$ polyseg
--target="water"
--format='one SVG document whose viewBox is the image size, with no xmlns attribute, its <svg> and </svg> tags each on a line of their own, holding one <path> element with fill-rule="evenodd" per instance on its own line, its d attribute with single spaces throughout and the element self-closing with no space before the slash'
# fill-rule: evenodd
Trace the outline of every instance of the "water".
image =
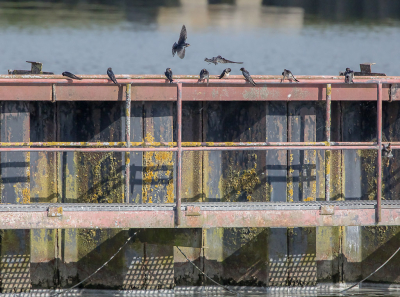
<svg viewBox="0 0 400 297">
<path fill-rule="evenodd" d="M 203 60 L 219 54 L 228 59 L 245 62 L 244 66 L 252 74 L 280 74 L 285 67 L 295 74 L 314 75 L 336 75 L 348 66 L 358 71 L 360 63 L 374 62 L 373 71 L 400 76 L 398 49 L 400 45 L 400 23 L 397 15 L 390 15 L 391 11 L 397 9 L 398 3 L 382 12 L 377 12 L 378 16 L 352 15 L 351 7 L 341 12 L 327 7 L 320 3 L 322 12 L 314 12 L 306 5 L 299 7 L 261 5 L 261 1 L 248 0 L 226 1 L 208 1 L 232 3 L 211 5 L 204 1 L 157 1 L 157 5 L 141 5 L 126 1 L 74 1 L 23 2 L 0 2 L 0 73 L 6 74 L 8 69 L 30 69 L 27 60 L 44 62 L 44 70 L 59 73 L 67 70 L 79 74 L 105 74 L 107 68 L 111 66 L 116 74 L 161 74 L 170 66 L 175 74 L 198 74 L 202 68 L 207 67 L 211 74 L 220 74 L 226 65 L 209 65 Z M 189 47 L 185 59 L 173 58 L 171 51 L 172 44 L 177 41 L 182 23 L 187 26 Z M 239 65 L 232 65 L 233 73 L 240 74 Z M 263 1 L 268 4 L 275 1 Z M 346 16 L 343 21 L 340 16 Z"/>
</svg>

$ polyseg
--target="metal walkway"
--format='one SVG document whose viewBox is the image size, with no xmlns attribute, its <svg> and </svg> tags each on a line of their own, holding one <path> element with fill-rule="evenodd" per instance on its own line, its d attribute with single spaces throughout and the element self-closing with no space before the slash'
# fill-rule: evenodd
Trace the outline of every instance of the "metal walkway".
<svg viewBox="0 0 400 297">
<path fill-rule="evenodd" d="M 350 201 L 279 203 L 183 203 L 181 207 L 182 214 L 180 228 L 250 227 L 307 227 L 330 226 L 364 226 L 387 225 L 400 225 L 400 201 L 382 201 L 382 221 L 377 225 L 376 220 L 376 213 L 377 201 Z M 27 229 L 88 228 L 176 228 L 176 212 L 174 204 L 80 204 L 68 204 L 0 205 L 0 229 Z"/>
</svg>

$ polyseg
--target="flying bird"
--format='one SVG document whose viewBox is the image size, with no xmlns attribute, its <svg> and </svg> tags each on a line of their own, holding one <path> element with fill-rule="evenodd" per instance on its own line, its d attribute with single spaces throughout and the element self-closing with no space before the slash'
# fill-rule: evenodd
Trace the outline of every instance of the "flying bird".
<svg viewBox="0 0 400 297">
<path fill-rule="evenodd" d="M 112 80 L 114 84 L 118 84 L 118 83 L 113 72 L 111 67 L 107 69 L 107 74 L 111 80 Z"/>
<path fill-rule="evenodd" d="M 206 69 L 202 69 L 200 73 L 200 77 L 198 81 L 198 83 L 200 82 L 204 82 L 207 78 L 207 87 L 209 83 L 209 73 Z"/>
<path fill-rule="evenodd" d="M 282 83 L 285 79 L 285 78 L 289 80 L 291 83 L 294 79 L 294 81 L 299 82 L 294 76 L 290 70 L 284 69 L 283 73 L 282 71 L 283 78 L 281 80 Z"/>
<path fill-rule="evenodd" d="M 346 68 L 346 70 L 344 74 L 345 76 L 345 83 L 349 83 L 347 84 L 353 83 L 354 71 L 349 68 Z"/>
<path fill-rule="evenodd" d="M 214 57 L 210 59 L 206 58 L 205 57 L 205 61 L 209 63 L 209 64 L 214 63 L 216 66 L 219 63 L 223 64 L 230 63 L 243 64 L 243 62 L 236 62 L 228 60 L 219 55 L 216 57 Z"/>
<path fill-rule="evenodd" d="M 167 68 L 165 72 L 165 75 L 171 84 L 173 82 L 173 78 L 172 80 L 173 74 L 171 68 Z"/>
<path fill-rule="evenodd" d="M 73 74 L 69 72 L 66 71 L 62 73 L 62 75 L 72 79 L 82 80 L 82 78 L 80 78 Z"/>
<path fill-rule="evenodd" d="M 182 59 L 185 57 L 185 48 L 191 45 L 187 43 L 186 44 L 187 34 L 187 33 L 185 25 L 183 25 L 181 30 L 180 35 L 178 42 L 177 44 L 176 41 L 173 45 L 172 50 L 172 55 L 174 56 L 176 52 L 178 56 Z"/>
<path fill-rule="evenodd" d="M 256 84 L 251 77 L 249 73 L 246 69 L 242 67 L 242 68 L 239 69 L 241 70 L 244 77 L 246 81 L 250 83 L 254 86 L 256 85 Z"/>
<path fill-rule="evenodd" d="M 224 70 L 223 71 L 219 77 L 219 79 L 226 78 L 228 78 L 230 74 L 231 70 L 230 68 L 227 68 Z"/>
</svg>

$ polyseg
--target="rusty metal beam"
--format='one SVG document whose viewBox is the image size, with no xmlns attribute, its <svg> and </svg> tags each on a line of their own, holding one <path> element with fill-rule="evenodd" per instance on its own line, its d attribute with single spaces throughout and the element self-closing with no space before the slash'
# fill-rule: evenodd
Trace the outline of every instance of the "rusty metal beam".
<svg viewBox="0 0 400 297">
<path fill-rule="evenodd" d="M 343 79 L 306 79 L 297 84 L 281 83 L 276 79 L 255 79 L 259 86 L 255 87 L 246 84 L 242 77 L 236 76 L 231 79 L 222 80 L 216 79 L 211 79 L 209 87 L 196 83 L 198 79 L 177 79 L 177 83 L 182 83 L 182 101 L 275 101 L 325 101 L 326 84 L 332 84 L 332 99 L 340 101 L 376 101 L 375 85 L 380 82 L 384 90 L 382 100 L 388 102 L 391 84 L 400 83 L 400 78 L 360 79 L 353 85 L 344 84 Z M 79 81 L 73 81 L 65 79 L 45 78 L 0 78 L 0 100 L 5 101 L 9 100 L 40 101 L 52 101 L 55 88 L 57 92 L 57 101 L 126 101 L 126 84 L 132 84 L 132 94 L 137 101 L 177 101 L 177 94 L 174 84 L 165 84 L 165 79 L 135 78 L 130 79 L 124 78 L 118 78 L 121 84 L 116 85 L 104 78 L 90 78 Z"/>
<path fill-rule="evenodd" d="M 368 145 L 364 146 L 360 145 L 338 146 L 323 146 L 315 145 L 317 146 L 303 145 L 294 145 L 292 146 L 245 146 L 207 147 L 182 147 L 181 151 L 242 151 L 253 150 L 257 151 L 272 150 L 307 150 L 311 149 L 320 150 L 377 150 L 380 148 L 376 145 Z M 34 147 L 36 148 L 28 147 L 0 147 L 0 152 L 67 152 L 138 152 L 161 151 L 166 151 L 171 152 L 178 151 L 178 147 L 110 147 L 88 147 L 84 148 L 70 147 Z M 392 149 L 397 149 L 399 146 L 393 146 Z"/>
<path fill-rule="evenodd" d="M 376 223 L 375 213 L 376 201 L 361 201 L 356 202 L 332 201 L 333 202 L 290 203 L 182 203 L 181 210 L 183 214 L 179 228 L 206 228 L 229 227 L 275 227 L 279 228 L 290 227 L 348 226 L 400 225 L 400 201 L 383 201 L 381 222 Z M 25 205 L 0 205 L 0 229 L 28 229 L 85 228 L 175 228 L 175 204 L 147 204 L 143 205 L 133 204 L 46 204 L 40 203 Z M 49 210 L 62 206 L 59 216 L 49 216 Z"/>
<path fill-rule="evenodd" d="M 373 146 L 378 144 L 375 142 L 182 142 L 182 147 L 198 147 L 202 146 L 211 147 L 237 147 L 260 146 L 305 146 L 309 147 L 320 146 Z M 125 142 L 0 142 L 0 147 L 51 147 L 55 146 L 66 147 L 126 147 L 127 143 Z M 129 144 L 133 147 L 160 147 L 164 146 L 169 147 L 173 147 L 177 146 L 177 142 L 132 142 Z M 388 145 L 389 143 L 393 146 L 400 146 L 400 142 L 382 142 L 382 144 Z"/>
<path fill-rule="evenodd" d="M 178 83 L 177 86 L 177 149 L 178 147 L 176 163 L 177 168 L 176 183 L 176 224 L 179 226 L 181 223 L 181 219 L 182 215 L 181 210 L 181 199 L 182 177 L 182 83 Z"/>
<path fill-rule="evenodd" d="M 378 82 L 377 89 L 377 142 L 378 146 L 377 165 L 377 200 L 376 219 L 378 223 L 382 220 L 381 200 L 382 192 L 382 84 Z"/>
</svg>

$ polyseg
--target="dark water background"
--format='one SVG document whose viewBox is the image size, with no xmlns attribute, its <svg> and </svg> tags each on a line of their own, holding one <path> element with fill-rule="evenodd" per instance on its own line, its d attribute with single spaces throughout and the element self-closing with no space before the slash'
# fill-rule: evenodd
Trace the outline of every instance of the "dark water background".
<svg viewBox="0 0 400 297">
<path fill-rule="evenodd" d="M 202 68 L 207 67 L 211 74 L 218 74 L 224 69 L 224 65 L 208 65 L 203 58 L 219 55 L 232 60 L 242 61 L 251 74 L 280 74 L 285 67 L 296 74 L 315 75 L 336 75 L 347 67 L 358 70 L 360 63 L 374 62 L 373 70 L 391 75 L 400 75 L 400 1 L 394 0 L 216 0 L 159 0 L 155 1 L 103 0 L 55 0 L 51 1 L 0 1 L 0 73 L 6 74 L 8 69 L 30 69 L 27 60 L 44 62 L 44 70 L 59 73 L 66 70 L 81 74 L 103 74 L 109 66 L 118 74 L 161 74 L 170 66 L 175 74 L 198 74 Z M 185 59 L 173 58 L 171 52 L 172 44 L 177 41 L 182 23 L 187 26 L 189 47 Z M 233 65 L 234 74 L 240 74 L 239 67 Z"/>
</svg>

